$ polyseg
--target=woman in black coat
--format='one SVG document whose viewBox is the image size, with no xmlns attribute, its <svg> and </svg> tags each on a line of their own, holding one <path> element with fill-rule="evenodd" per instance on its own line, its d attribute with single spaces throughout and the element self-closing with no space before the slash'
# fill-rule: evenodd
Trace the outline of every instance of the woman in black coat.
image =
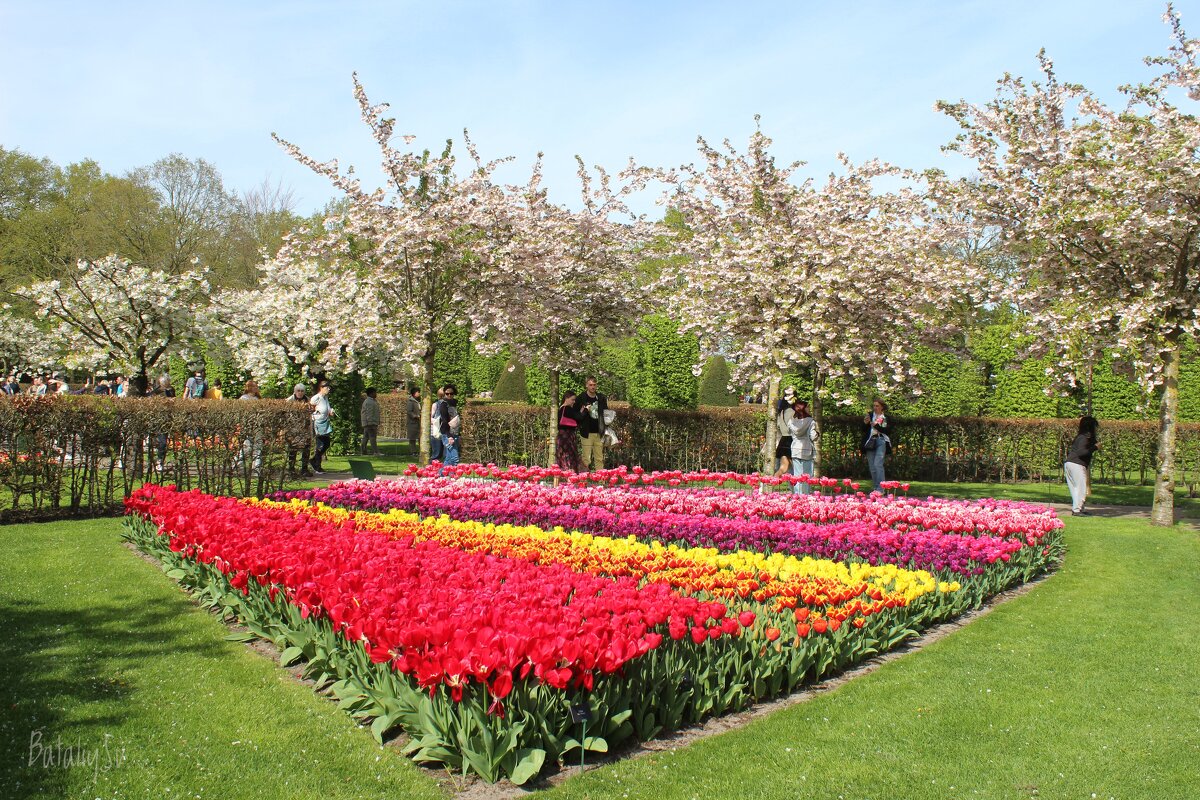
<svg viewBox="0 0 1200 800">
<path fill-rule="evenodd" d="M 582 414 L 576 407 L 577 394 L 573 391 L 566 391 L 559 409 L 556 443 L 556 463 L 560 468 L 577 472 L 581 469 L 578 434 L 579 424 L 582 420 Z"/>
<path fill-rule="evenodd" d="M 887 413 L 887 404 L 877 397 L 872 404 L 872 411 L 864 416 L 862 449 L 865 455 L 868 467 L 875 491 L 883 492 L 881 485 L 886 480 L 884 464 L 886 456 L 892 449 L 890 434 L 892 429 L 891 420 Z"/>
<path fill-rule="evenodd" d="M 1093 416 L 1083 416 L 1080 420 L 1077 434 L 1070 447 L 1064 465 L 1064 474 L 1071 495 L 1073 515 L 1083 515 L 1089 480 L 1090 465 L 1094 452 L 1099 449 L 1098 436 L 1098 422 Z"/>
</svg>

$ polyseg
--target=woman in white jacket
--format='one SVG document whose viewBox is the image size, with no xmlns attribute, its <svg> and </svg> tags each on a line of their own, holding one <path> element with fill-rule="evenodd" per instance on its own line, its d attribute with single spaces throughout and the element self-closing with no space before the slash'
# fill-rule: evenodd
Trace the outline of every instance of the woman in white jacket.
<svg viewBox="0 0 1200 800">
<path fill-rule="evenodd" d="M 819 435 L 815 422 L 809 411 L 807 402 L 798 399 L 794 405 L 794 413 L 788 422 L 791 438 L 791 455 L 794 475 L 814 476 L 815 443 Z M 796 493 L 807 494 L 813 491 L 808 483 L 798 483 L 793 487 Z"/>
</svg>

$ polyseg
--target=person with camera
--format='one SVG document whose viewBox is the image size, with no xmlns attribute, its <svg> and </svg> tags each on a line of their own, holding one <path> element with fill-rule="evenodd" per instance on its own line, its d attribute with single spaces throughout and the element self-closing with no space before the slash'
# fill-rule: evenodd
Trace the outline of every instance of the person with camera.
<svg viewBox="0 0 1200 800">
<path fill-rule="evenodd" d="M 580 470 L 597 470 L 604 469 L 604 437 L 606 426 L 605 413 L 608 409 L 606 395 L 597 392 L 597 381 L 595 377 L 588 377 L 585 383 L 585 394 L 578 396 L 576 405 L 580 418 L 578 432 L 581 444 L 580 459 Z"/>
<path fill-rule="evenodd" d="M 881 485 L 885 480 L 885 459 L 887 454 L 891 452 L 893 445 L 890 436 L 892 431 L 891 420 L 888 415 L 886 403 L 877 397 L 872 404 L 872 410 L 863 418 L 864 438 L 862 446 L 875 491 L 883 492 Z"/>
</svg>

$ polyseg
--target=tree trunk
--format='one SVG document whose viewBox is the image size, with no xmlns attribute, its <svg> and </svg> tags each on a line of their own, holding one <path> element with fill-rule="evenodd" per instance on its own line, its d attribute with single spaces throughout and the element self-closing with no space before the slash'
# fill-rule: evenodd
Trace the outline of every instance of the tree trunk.
<svg viewBox="0 0 1200 800">
<path fill-rule="evenodd" d="M 818 437 L 814 444 L 814 456 L 813 460 L 814 472 L 814 477 L 822 476 L 821 459 L 823 424 L 823 403 L 822 394 L 825 378 L 819 368 L 814 368 L 813 394 L 811 407 L 813 419 L 817 429 Z"/>
<path fill-rule="evenodd" d="M 1151 520 L 1156 526 L 1172 526 L 1174 522 L 1174 507 L 1176 440 L 1179 401 L 1178 394 L 1178 385 L 1180 370 L 1180 352 L 1178 336 L 1168 337 L 1169 348 L 1164 354 L 1164 383 L 1160 406 L 1160 422 L 1156 463 L 1157 472 Z"/>
<path fill-rule="evenodd" d="M 766 428 L 766 451 L 764 455 L 762 471 L 764 475 L 773 475 L 775 471 L 775 451 L 778 440 L 778 433 L 776 419 L 776 406 L 778 401 L 781 378 L 775 377 L 770 380 L 768 388 L 767 400 L 768 410 Z"/>
<path fill-rule="evenodd" d="M 143 368 L 140 372 L 130 377 L 129 386 L 131 396 L 142 397 L 147 395 L 149 384 L 149 380 L 147 370 Z"/>
<path fill-rule="evenodd" d="M 436 398 L 436 388 L 434 384 L 434 347 L 430 344 L 423 358 L 423 378 L 422 416 L 420 426 L 421 435 L 419 463 L 423 466 L 429 464 L 431 453 L 430 441 L 432 433 L 430 420 L 434 398 Z"/>
<path fill-rule="evenodd" d="M 548 448 L 547 467 L 553 467 L 556 463 L 557 414 L 559 398 L 560 374 L 558 370 L 552 369 L 548 371 L 549 383 L 549 421 Z"/>
</svg>

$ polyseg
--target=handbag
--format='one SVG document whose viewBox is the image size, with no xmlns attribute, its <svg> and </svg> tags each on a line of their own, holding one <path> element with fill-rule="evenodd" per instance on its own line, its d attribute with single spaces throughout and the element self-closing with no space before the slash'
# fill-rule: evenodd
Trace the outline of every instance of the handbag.
<svg viewBox="0 0 1200 800">
<path fill-rule="evenodd" d="M 565 415 L 565 414 L 560 415 L 559 424 L 565 427 L 577 427 L 578 425 L 577 421 Z"/>
<path fill-rule="evenodd" d="M 867 452 L 872 451 L 876 449 L 880 438 L 873 434 L 868 437 L 862 446 L 862 451 Z"/>
</svg>

